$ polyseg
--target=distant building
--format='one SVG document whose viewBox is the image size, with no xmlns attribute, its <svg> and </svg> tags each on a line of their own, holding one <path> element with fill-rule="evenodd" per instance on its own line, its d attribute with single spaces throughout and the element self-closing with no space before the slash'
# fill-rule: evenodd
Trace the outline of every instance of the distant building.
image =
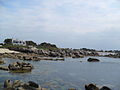
<svg viewBox="0 0 120 90">
<path fill-rule="evenodd" d="M 15 45 L 21 45 L 26 46 L 26 42 L 22 40 L 14 39 L 12 39 L 12 44 Z"/>
</svg>

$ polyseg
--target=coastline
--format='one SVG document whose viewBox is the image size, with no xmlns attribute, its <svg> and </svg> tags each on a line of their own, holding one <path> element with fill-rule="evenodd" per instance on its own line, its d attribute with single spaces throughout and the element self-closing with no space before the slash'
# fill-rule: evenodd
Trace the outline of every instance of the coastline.
<svg viewBox="0 0 120 90">
<path fill-rule="evenodd" d="M 64 58 L 68 57 L 75 58 L 82 58 L 88 56 L 101 56 L 99 57 L 103 56 L 103 57 L 106 55 L 101 55 L 97 52 L 99 51 L 94 51 L 90 50 L 92 51 L 88 50 L 90 51 L 78 49 L 65 49 L 49 50 L 38 49 L 26 48 L 12 48 L 8 49 L 4 48 L 0 48 L 0 57 L 3 58 L 9 58 L 21 60 L 25 60 L 30 61 L 30 60 L 34 61 L 45 60 L 51 60 L 55 61 L 60 60 L 64 61 Z M 7 70 L 10 70 L 5 67 L 1 67 L 1 69 L 5 70 L 9 71 Z M 67 89 L 70 90 L 77 90 L 75 89 Z M 89 88 L 89 84 L 88 86 L 85 87 Z M 96 88 L 98 87 L 94 86 L 92 87 L 96 87 Z M 86 89 L 84 90 L 88 90 L 90 89 Z M 101 90 L 103 89 L 99 89 L 97 90 Z M 13 65 L 14 67 L 14 64 Z"/>
<path fill-rule="evenodd" d="M 9 53 L 19 53 L 21 52 L 11 50 L 4 48 L 0 48 L 0 54 Z"/>
</svg>

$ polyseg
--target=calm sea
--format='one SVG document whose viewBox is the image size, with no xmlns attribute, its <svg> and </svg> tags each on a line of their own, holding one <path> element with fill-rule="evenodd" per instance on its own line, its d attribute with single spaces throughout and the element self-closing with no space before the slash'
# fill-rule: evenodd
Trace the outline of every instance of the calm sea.
<svg viewBox="0 0 120 90">
<path fill-rule="evenodd" d="M 21 80 L 26 82 L 31 81 L 33 81 L 39 84 L 43 87 L 48 88 L 51 90 L 66 90 L 69 88 L 75 88 L 78 90 L 84 90 L 84 86 L 85 84 L 94 83 L 98 85 L 100 87 L 104 85 L 109 87 L 113 90 L 120 90 L 120 59 L 115 58 L 101 57 L 94 57 L 101 60 L 100 62 L 96 62 L 92 63 L 86 61 L 90 57 L 86 57 L 84 58 L 80 58 L 74 59 L 70 58 L 66 58 L 65 61 L 44 61 L 46 60 L 40 61 L 25 61 L 30 63 L 33 64 L 34 68 L 31 73 L 10 73 L 6 71 L 1 71 L 0 69 L 0 90 L 2 90 L 2 86 L 4 82 L 4 80 L 8 79 L 15 80 Z M 19 61 L 21 60 L 17 60 L 5 58 L 4 60 L 8 63 L 6 65 L 13 62 Z"/>
</svg>

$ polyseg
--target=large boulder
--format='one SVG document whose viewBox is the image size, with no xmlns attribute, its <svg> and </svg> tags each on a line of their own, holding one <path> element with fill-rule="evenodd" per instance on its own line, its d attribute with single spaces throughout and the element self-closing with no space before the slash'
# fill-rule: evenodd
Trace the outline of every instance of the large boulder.
<svg viewBox="0 0 120 90">
<path fill-rule="evenodd" d="M 33 69 L 33 65 L 29 64 L 31 63 L 19 62 L 15 62 L 11 64 L 10 63 L 8 67 L 10 71 L 21 72 L 31 71 Z"/>
<path fill-rule="evenodd" d="M 85 85 L 85 90 L 99 90 L 99 88 L 94 84 L 88 84 L 90 85 Z"/>
<path fill-rule="evenodd" d="M 86 61 L 91 62 L 99 62 L 101 60 L 94 58 L 90 58 Z"/>
<path fill-rule="evenodd" d="M 109 87 L 105 86 L 104 86 L 99 90 L 111 90 Z"/>
<path fill-rule="evenodd" d="M 44 88 L 40 88 L 42 87 L 38 84 L 32 81 L 30 81 L 26 83 L 19 80 L 12 81 L 10 80 L 6 80 L 4 83 L 4 90 L 48 90 Z"/>
<path fill-rule="evenodd" d="M 89 85 L 85 85 L 85 90 L 111 90 L 109 87 L 105 86 L 101 87 L 103 88 L 99 88 L 94 84 L 87 84 Z"/>
<path fill-rule="evenodd" d="M 32 81 L 30 81 L 28 82 L 29 86 L 37 88 L 39 88 L 39 85 L 36 83 Z"/>
</svg>

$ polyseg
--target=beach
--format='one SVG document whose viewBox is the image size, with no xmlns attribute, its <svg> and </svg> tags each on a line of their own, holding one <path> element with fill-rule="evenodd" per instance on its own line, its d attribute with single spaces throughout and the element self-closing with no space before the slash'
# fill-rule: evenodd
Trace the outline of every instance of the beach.
<svg viewBox="0 0 120 90">
<path fill-rule="evenodd" d="M 4 48 L 0 48 L 0 54 L 4 53 L 2 54 L 7 53 L 19 53 L 19 52 L 11 50 Z"/>
</svg>

